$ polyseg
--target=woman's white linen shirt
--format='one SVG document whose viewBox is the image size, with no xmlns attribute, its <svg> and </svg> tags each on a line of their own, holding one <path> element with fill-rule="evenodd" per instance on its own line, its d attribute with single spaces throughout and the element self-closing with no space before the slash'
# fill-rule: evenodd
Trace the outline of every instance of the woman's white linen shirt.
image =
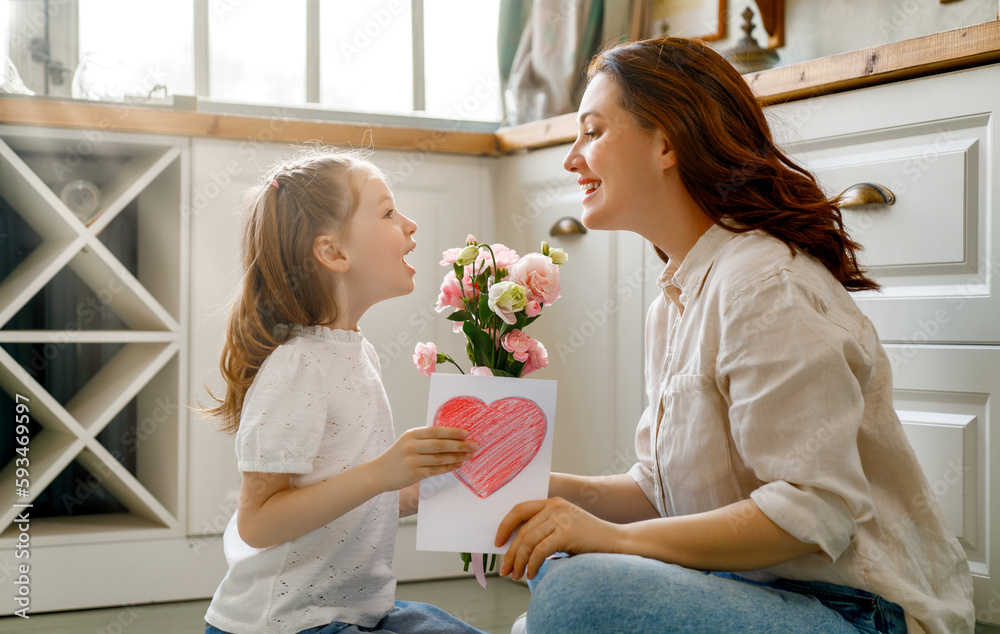
<svg viewBox="0 0 1000 634">
<path fill-rule="evenodd" d="M 873 326 L 844 289 L 821 263 L 759 230 L 736 234 L 713 224 L 678 266 L 670 262 L 658 282 L 664 292 L 651 304 L 646 323 L 646 387 L 649 404 L 636 430 L 637 462 L 629 472 L 663 517 L 709 511 L 749 498 L 776 524 L 803 542 L 818 544 L 823 552 L 743 575 L 760 579 L 783 578 L 831 582 L 873 592 L 899 605 L 929 633 L 971 632 L 974 625 L 971 576 L 964 551 L 947 526 L 893 408 L 890 365 Z"/>
</svg>

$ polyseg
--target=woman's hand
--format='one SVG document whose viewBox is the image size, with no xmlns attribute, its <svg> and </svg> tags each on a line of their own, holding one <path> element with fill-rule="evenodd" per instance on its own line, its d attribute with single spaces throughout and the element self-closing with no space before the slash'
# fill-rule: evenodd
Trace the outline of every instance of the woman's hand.
<svg viewBox="0 0 1000 634">
<path fill-rule="evenodd" d="M 371 462 L 375 468 L 379 486 L 382 490 L 391 491 L 402 489 L 428 477 L 450 472 L 460 468 L 463 463 L 472 457 L 478 446 L 475 442 L 466 440 L 469 431 L 451 427 L 439 426 L 435 427 L 420 427 L 408 430 L 386 451 Z"/>
<path fill-rule="evenodd" d="M 509 575 L 517 581 L 526 571 L 529 579 L 534 578 L 545 559 L 554 552 L 566 552 L 576 554 L 591 552 L 613 552 L 620 528 L 618 525 L 599 519 L 560 497 L 519 503 L 509 512 L 499 526 L 495 542 L 497 546 L 503 545 L 514 531 L 520 526 L 504 557 L 500 571 L 501 575 Z"/>
</svg>

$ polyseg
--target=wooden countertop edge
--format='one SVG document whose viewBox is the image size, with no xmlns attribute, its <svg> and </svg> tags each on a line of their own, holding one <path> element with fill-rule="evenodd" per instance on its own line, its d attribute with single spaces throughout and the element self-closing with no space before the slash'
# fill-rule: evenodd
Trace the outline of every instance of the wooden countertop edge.
<svg viewBox="0 0 1000 634">
<path fill-rule="evenodd" d="M 796 100 L 992 63 L 1000 61 L 1000 20 L 803 62 L 743 76 L 764 105 Z M 573 141 L 576 137 L 576 112 L 540 121 L 501 129 L 496 132 L 497 148 L 501 154 L 526 149 L 535 149 Z"/>
<path fill-rule="evenodd" d="M 20 97 L 0 98 L 0 123 L 222 138 L 297 143 L 316 141 L 332 145 L 360 147 L 372 145 L 377 148 L 477 155 L 495 155 L 571 142 L 576 136 L 575 112 L 521 125 L 498 129 L 496 133 L 308 120 L 274 117 L 233 115 L 132 106 L 41 100 Z M 1000 24 L 999 20 L 744 75 L 749 84 L 764 105 L 795 100 L 1000 61 Z"/>
<path fill-rule="evenodd" d="M 190 136 L 242 139 L 252 142 L 269 141 L 300 143 L 319 141 L 330 145 L 360 147 L 372 144 L 377 148 L 480 155 L 497 155 L 494 133 L 420 128 L 273 117 L 231 115 L 135 106 L 40 100 L 19 98 L 0 98 L 0 123 Z"/>
</svg>

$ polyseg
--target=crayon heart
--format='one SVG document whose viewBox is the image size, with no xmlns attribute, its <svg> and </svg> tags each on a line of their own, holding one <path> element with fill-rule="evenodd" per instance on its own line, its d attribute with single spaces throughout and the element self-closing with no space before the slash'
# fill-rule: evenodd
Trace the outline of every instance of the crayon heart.
<svg viewBox="0 0 1000 634">
<path fill-rule="evenodd" d="M 461 428 L 469 431 L 469 438 L 479 445 L 473 457 L 453 474 L 478 497 L 485 499 L 516 477 L 533 459 L 543 444 L 547 426 L 545 414 L 538 405 L 529 399 L 518 397 L 506 397 L 493 402 L 488 406 L 480 399 L 469 396 L 459 396 L 450 399 L 440 406 L 434 417 L 434 425 Z"/>
</svg>

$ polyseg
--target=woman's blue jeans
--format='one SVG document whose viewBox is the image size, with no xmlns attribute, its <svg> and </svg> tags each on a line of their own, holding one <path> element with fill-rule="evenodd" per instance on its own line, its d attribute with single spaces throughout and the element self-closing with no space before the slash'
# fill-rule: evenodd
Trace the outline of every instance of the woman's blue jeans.
<svg viewBox="0 0 1000 634">
<path fill-rule="evenodd" d="M 897 605 L 871 593 L 832 584 L 783 580 L 760 584 L 728 573 L 707 573 L 637 556 L 595 553 L 548 560 L 530 583 L 532 593 L 527 619 L 528 634 L 596 632 L 651 632 L 734 633 L 781 632 L 837 634 L 875 633 L 906 634 L 903 610 Z"/>
<path fill-rule="evenodd" d="M 485 634 L 484 632 L 467 624 L 437 607 L 424 603 L 408 601 L 396 601 L 393 609 L 376 625 L 371 628 L 337 622 L 304 630 L 298 634 L 357 634 L 361 633 L 380 634 L 396 633 L 417 634 Z M 226 633 L 206 623 L 205 634 L 226 634 Z"/>
</svg>

